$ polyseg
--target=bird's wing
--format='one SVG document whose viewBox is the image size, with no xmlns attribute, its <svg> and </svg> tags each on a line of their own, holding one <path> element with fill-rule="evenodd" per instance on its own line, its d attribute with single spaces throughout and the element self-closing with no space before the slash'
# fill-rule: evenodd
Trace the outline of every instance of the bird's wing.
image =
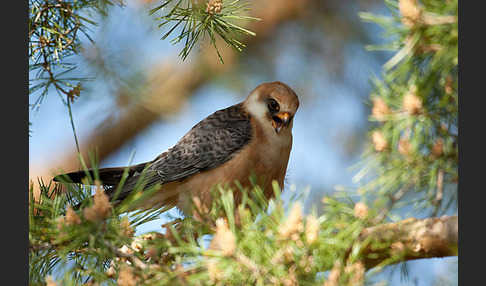
<svg viewBox="0 0 486 286">
<path fill-rule="evenodd" d="M 181 181 L 196 173 L 218 167 L 229 160 L 251 140 L 252 133 L 250 120 L 250 116 L 244 110 L 242 104 L 239 104 L 217 111 L 198 123 L 174 146 L 167 151 L 163 153 L 150 163 L 146 171 L 144 180 L 146 189 L 157 183 L 163 184 L 175 181 Z M 138 173 L 127 182 L 128 187 L 134 184 L 138 176 Z"/>
</svg>

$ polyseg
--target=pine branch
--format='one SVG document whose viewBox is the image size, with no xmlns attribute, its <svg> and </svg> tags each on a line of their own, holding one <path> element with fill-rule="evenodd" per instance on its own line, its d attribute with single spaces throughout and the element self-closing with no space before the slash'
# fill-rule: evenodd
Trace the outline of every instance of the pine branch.
<svg viewBox="0 0 486 286">
<path fill-rule="evenodd" d="M 232 1 L 210 0 L 208 2 L 193 0 L 165 0 L 162 4 L 152 9 L 150 15 L 167 9 L 169 11 L 156 19 L 161 21 L 159 28 L 173 23 L 173 26 L 161 38 L 166 39 L 169 35 L 173 34 L 177 27 L 182 27 L 181 33 L 170 42 L 174 43 L 185 42 L 184 46 L 179 54 L 182 59 L 185 60 L 197 42 L 199 42 L 206 37 L 211 39 L 211 43 L 217 53 L 219 59 L 223 64 L 223 58 L 216 44 L 215 38 L 217 34 L 226 44 L 238 51 L 242 51 L 245 46 L 238 38 L 240 36 L 255 36 L 255 33 L 234 23 L 234 21 L 249 20 L 260 20 L 260 19 L 240 14 L 249 10 L 245 1 L 237 0 Z"/>
<path fill-rule="evenodd" d="M 386 2 L 392 13 L 391 17 L 377 16 L 361 12 L 361 19 L 379 24 L 386 32 L 389 43 L 380 47 L 370 47 L 374 50 L 391 48 L 397 52 L 383 65 L 382 79 L 373 78 L 375 89 L 371 92 L 372 110 L 370 118 L 372 122 L 371 141 L 364 155 L 366 159 L 361 162 L 363 167 L 356 177 L 357 181 L 362 180 L 368 174 L 366 182 L 362 187 L 363 193 L 379 194 L 380 199 L 388 198 L 388 204 L 394 204 L 393 198 L 405 191 L 411 196 L 417 194 L 416 200 L 407 200 L 418 210 L 430 209 L 431 215 L 442 214 L 456 202 L 458 171 L 458 146 L 457 142 L 458 124 L 457 118 L 458 110 L 458 49 L 457 0 L 452 0 L 443 5 L 437 5 L 436 1 L 399 0 Z M 387 213 L 386 208 L 380 218 L 384 218 Z"/>
<path fill-rule="evenodd" d="M 65 89 L 76 87 L 75 81 L 87 81 L 87 77 L 74 79 L 65 76 L 77 68 L 77 64 L 69 63 L 68 59 L 79 53 L 80 45 L 79 33 L 85 34 L 90 40 L 88 29 L 97 23 L 88 17 L 91 12 L 104 15 L 108 6 L 115 4 L 112 0 L 85 0 L 75 1 L 29 0 L 29 72 L 36 74 L 30 79 L 29 88 L 29 95 L 39 94 L 31 108 L 36 108 L 43 100 L 52 85 L 57 92 L 66 94 L 73 101 L 73 92 Z M 118 5 L 124 5 L 120 1 L 116 1 Z"/>
<path fill-rule="evenodd" d="M 29 236 L 31 244 L 29 248 L 30 257 L 35 261 L 30 265 L 35 280 L 41 280 L 43 276 L 52 273 L 50 266 L 61 261 L 63 265 L 70 261 L 85 261 L 70 268 L 69 276 L 89 275 L 99 282 L 126 275 L 140 281 L 141 285 L 157 283 L 164 285 L 179 281 L 206 281 L 208 274 L 212 282 L 220 281 L 226 284 L 283 283 L 290 281 L 320 281 L 318 273 L 328 270 L 340 273 L 333 276 L 339 285 L 359 285 L 364 279 L 365 269 L 380 268 L 397 262 L 421 258 L 440 257 L 457 255 L 457 216 L 425 219 L 421 220 L 413 219 L 373 226 L 373 213 L 378 213 L 377 209 L 368 209 L 363 203 L 354 205 L 348 198 L 328 197 L 324 200 L 326 212 L 319 217 L 313 215 L 303 216 L 301 203 L 295 201 L 289 205 L 291 211 L 285 215 L 280 189 L 274 184 L 275 199 L 268 201 L 264 198 L 262 189 L 257 186 L 250 190 L 241 190 L 241 205 L 235 206 L 233 190 L 220 187 L 213 189 L 211 206 L 204 207 L 194 201 L 192 215 L 164 226 L 167 232 L 152 232 L 133 237 L 137 224 L 146 215 L 134 213 L 129 214 L 130 220 L 120 218 L 122 205 L 107 213 L 109 204 L 102 191 L 98 190 L 92 204 L 87 203 L 92 199 L 86 196 L 80 210 L 76 211 L 69 207 L 67 196 L 45 196 L 52 193 L 44 186 L 43 199 L 38 203 L 30 201 L 40 211 L 35 214 L 31 212 Z M 212 236 L 209 246 L 200 240 Z M 110 262 L 110 270 L 99 264 Z M 128 203 L 137 203 L 127 198 Z M 93 211 L 99 215 L 94 218 Z"/>
</svg>

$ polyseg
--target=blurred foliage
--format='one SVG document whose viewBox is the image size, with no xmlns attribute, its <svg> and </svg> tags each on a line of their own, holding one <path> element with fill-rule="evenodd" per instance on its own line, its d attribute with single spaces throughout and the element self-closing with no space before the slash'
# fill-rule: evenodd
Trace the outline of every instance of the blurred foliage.
<svg viewBox="0 0 486 286">
<path fill-rule="evenodd" d="M 431 210 L 435 214 L 456 209 L 458 172 L 458 92 L 458 40 L 457 1 L 440 1 L 428 0 L 419 2 L 412 0 L 386 1 L 393 15 L 388 17 L 360 13 L 364 20 L 380 24 L 390 42 L 382 46 L 369 46 L 370 50 L 393 50 L 397 53 L 385 64 L 382 79 L 374 79 L 374 91 L 370 94 L 373 106 L 370 120 L 375 123 L 370 133 L 371 143 L 362 162 L 364 166 L 354 179 L 368 182 L 361 189 L 381 198 L 377 203 L 386 209 L 408 194 L 416 194 L 409 199 L 400 201 L 399 206 L 411 204 L 419 211 Z"/>
</svg>

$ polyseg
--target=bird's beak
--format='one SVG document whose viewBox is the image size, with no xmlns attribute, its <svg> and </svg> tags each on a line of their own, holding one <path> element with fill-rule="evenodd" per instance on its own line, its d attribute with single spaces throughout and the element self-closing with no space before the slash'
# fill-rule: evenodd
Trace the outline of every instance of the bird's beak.
<svg viewBox="0 0 486 286">
<path fill-rule="evenodd" d="M 279 112 L 272 117 L 272 124 L 275 129 L 276 132 L 279 133 L 283 127 L 287 127 L 289 124 L 291 119 L 291 115 L 287 112 Z"/>
</svg>

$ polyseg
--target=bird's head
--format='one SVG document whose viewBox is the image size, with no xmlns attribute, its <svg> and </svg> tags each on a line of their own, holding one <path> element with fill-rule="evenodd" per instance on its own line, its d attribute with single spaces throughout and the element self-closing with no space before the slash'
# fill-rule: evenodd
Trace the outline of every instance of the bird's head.
<svg viewBox="0 0 486 286">
<path fill-rule="evenodd" d="M 266 129 L 272 128 L 276 134 L 290 133 L 293 125 L 293 118 L 299 106 L 299 101 L 297 95 L 290 87 L 283 83 L 278 81 L 265 83 L 259 85 L 251 92 L 245 101 L 245 105 L 248 112 L 258 120 L 259 120 Z"/>
</svg>

